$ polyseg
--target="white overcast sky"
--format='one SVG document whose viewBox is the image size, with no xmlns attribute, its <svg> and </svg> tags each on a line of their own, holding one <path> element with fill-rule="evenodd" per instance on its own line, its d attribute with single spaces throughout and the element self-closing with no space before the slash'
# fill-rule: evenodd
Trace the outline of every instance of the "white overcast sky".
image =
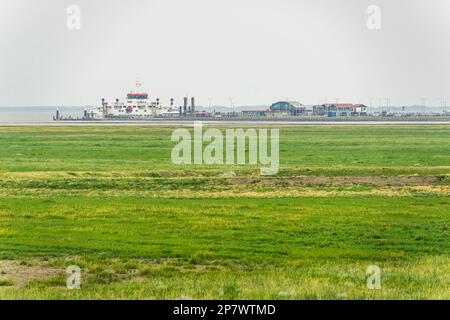
<svg viewBox="0 0 450 320">
<path fill-rule="evenodd" d="M 143 0 L 0 0 L 0 106 L 42 106 L 95 104 L 103 97 L 110 101 L 117 97 L 122 98 L 133 87 L 137 76 L 153 98 L 160 97 L 164 102 L 174 96 L 179 104 L 186 93 L 197 97 L 198 103 L 207 105 L 210 97 L 213 104 L 228 105 L 233 97 L 236 105 L 268 104 L 279 99 L 294 99 L 309 105 L 340 97 L 341 102 L 368 102 L 370 97 L 379 98 L 391 97 L 391 105 L 418 104 L 423 97 L 428 98 L 428 104 L 438 104 L 439 97 L 450 97 L 450 0 Z M 382 8 L 381 31 L 367 30 L 367 7 L 373 4 Z M 67 30 L 67 7 L 73 3 L 81 8 L 81 30 Z"/>
</svg>

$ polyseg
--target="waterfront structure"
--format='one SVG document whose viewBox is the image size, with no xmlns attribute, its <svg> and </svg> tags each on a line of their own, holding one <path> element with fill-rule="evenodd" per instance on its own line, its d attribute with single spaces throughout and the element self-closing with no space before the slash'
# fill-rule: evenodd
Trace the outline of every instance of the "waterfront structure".
<svg viewBox="0 0 450 320">
<path fill-rule="evenodd" d="M 345 104 L 329 104 L 313 105 L 313 115 L 320 116 L 327 116 L 331 117 L 338 116 L 367 116 L 367 106 L 360 104 L 352 104 L 349 103 Z"/>
<path fill-rule="evenodd" d="M 306 111 L 306 107 L 299 102 L 295 101 L 280 101 L 275 103 L 270 106 L 270 110 L 273 116 L 299 116 L 305 113 Z"/>
<path fill-rule="evenodd" d="M 295 101 L 279 101 L 274 103 L 266 110 L 262 109 L 258 110 L 243 110 L 242 113 L 243 117 L 284 117 L 297 116 L 306 115 L 307 111 L 306 107 L 299 102 Z"/>
</svg>

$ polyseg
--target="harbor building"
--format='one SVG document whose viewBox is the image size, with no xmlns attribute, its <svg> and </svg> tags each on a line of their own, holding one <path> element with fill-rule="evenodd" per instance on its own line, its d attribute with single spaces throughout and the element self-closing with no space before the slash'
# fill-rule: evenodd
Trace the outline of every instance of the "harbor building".
<svg viewBox="0 0 450 320">
<path fill-rule="evenodd" d="M 306 107 L 299 102 L 295 101 L 279 101 L 272 104 L 269 109 L 265 110 L 243 110 L 241 114 L 245 117 L 281 117 L 298 116 L 303 115 L 307 113 Z"/>
<path fill-rule="evenodd" d="M 313 105 L 313 115 L 320 116 L 326 116 L 330 117 L 341 116 L 367 116 L 367 106 L 360 104 L 324 104 L 320 105 Z"/>
<path fill-rule="evenodd" d="M 275 116 L 298 116 L 304 114 L 306 111 L 306 107 L 302 104 L 296 101 L 280 101 L 271 105 L 270 108 L 271 113 Z"/>
</svg>

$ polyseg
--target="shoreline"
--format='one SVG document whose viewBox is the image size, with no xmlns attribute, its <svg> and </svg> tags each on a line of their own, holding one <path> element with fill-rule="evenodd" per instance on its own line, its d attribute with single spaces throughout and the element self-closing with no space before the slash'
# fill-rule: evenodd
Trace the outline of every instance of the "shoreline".
<svg viewBox="0 0 450 320">
<path fill-rule="evenodd" d="M 302 126 L 332 126 L 365 125 L 365 126 L 376 125 L 392 126 L 399 125 L 450 125 L 450 120 L 402 120 L 398 121 L 394 120 L 346 120 L 334 121 L 330 120 L 326 121 L 322 120 L 320 121 L 314 120 L 302 121 L 280 120 L 238 120 L 232 119 L 222 120 L 188 119 L 183 120 L 155 119 L 150 120 L 111 120 L 87 121 L 77 120 L 71 121 L 67 120 L 61 121 L 35 122 L 0 122 L 0 127 L 52 126 L 56 127 L 73 126 L 192 126 L 196 121 L 200 121 L 207 125 L 216 125 L 220 126 L 233 125 L 261 125 Z"/>
</svg>

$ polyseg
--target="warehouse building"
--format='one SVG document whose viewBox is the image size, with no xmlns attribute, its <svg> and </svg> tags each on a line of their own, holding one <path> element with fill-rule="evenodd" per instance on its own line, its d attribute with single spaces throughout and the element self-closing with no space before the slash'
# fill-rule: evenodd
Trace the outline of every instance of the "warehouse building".
<svg viewBox="0 0 450 320">
<path fill-rule="evenodd" d="M 331 117 L 338 116 L 367 116 L 367 106 L 360 104 L 323 104 L 321 105 L 317 105 L 313 106 L 313 115 L 320 116 L 327 116 Z"/>
</svg>

